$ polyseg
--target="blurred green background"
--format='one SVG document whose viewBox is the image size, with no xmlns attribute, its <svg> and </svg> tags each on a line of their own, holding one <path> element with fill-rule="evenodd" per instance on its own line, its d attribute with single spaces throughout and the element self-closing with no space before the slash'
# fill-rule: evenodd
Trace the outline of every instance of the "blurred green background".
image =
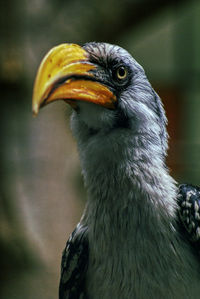
<svg viewBox="0 0 200 299">
<path fill-rule="evenodd" d="M 70 109 L 63 103 L 55 103 L 42 110 L 37 118 L 32 118 L 31 107 L 32 88 L 37 68 L 44 54 L 54 45 L 65 42 L 72 42 L 82 44 L 89 41 L 104 41 L 117 44 L 127 49 L 143 66 L 151 83 L 163 100 L 169 121 L 170 145 L 168 164 L 175 179 L 181 182 L 190 182 L 200 185 L 200 1 L 132 0 L 88 0 L 84 1 L 78 0 L 24 0 L 18 1 L 2 0 L 0 6 L 0 30 L 1 34 L 0 45 L 0 76 L 1 98 L 0 121 L 1 125 L 0 170 L 1 177 L 0 184 L 0 298 L 7 299 L 57 298 L 61 253 L 67 239 L 80 217 L 86 198 L 82 182 L 75 141 L 71 135 L 69 125 Z"/>
</svg>

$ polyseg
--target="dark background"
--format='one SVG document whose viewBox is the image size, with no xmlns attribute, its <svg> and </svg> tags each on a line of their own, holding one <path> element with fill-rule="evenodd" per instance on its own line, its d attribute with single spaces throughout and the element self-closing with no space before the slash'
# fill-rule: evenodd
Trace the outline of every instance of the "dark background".
<svg viewBox="0 0 200 299">
<path fill-rule="evenodd" d="M 82 44 L 89 41 L 104 41 L 120 45 L 128 50 L 144 67 L 153 86 L 163 99 L 169 120 L 170 146 L 168 164 L 175 179 L 180 182 L 190 182 L 200 185 L 200 22 L 200 1 L 114 0 L 75 0 L 71 1 L 55 0 L 2 0 L 0 10 L 0 90 L 1 94 L 0 115 L 1 144 L 0 149 L 0 292 L 1 299 L 14 299 L 57 298 L 61 253 L 67 239 L 80 217 L 86 198 L 83 186 L 75 143 L 69 129 L 69 121 L 70 109 L 63 103 L 55 103 L 42 110 L 37 118 L 32 117 L 31 106 L 32 88 L 37 68 L 42 58 L 49 49 L 59 43 L 70 42 Z"/>
</svg>

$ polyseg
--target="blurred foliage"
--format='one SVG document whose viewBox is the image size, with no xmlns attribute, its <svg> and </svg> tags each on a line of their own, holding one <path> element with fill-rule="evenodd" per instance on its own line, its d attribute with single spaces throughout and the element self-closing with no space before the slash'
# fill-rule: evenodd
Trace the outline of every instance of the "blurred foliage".
<svg viewBox="0 0 200 299">
<path fill-rule="evenodd" d="M 132 44 L 136 58 L 142 58 L 153 82 L 154 87 L 158 88 L 164 100 L 170 120 L 171 145 L 172 149 L 169 164 L 173 168 L 175 177 L 191 179 L 198 183 L 199 169 L 194 164 L 199 158 L 200 139 L 196 137 L 199 133 L 199 89 L 198 84 L 200 62 L 196 60 L 199 48 L 199 38 L 197 42 L 199 1 L 147 0 L 85 0 L 64 1 L 60 0 L 24 0 L 18 1 L 2 0 L 0 4 L 0 88 L 1 92 L 0 129 L 2 142 L 0 149 L 0 243 L 1 291 L 0 295 L 2 299 L 56 298 L 57 294 L 61 251 L 69 234 L 78 221 L 84 206 L 85 196 L 75 144 L 69 130 L 69 111 L 62 103 L 46 108 L 36 120 L 31 116 L 31 99 L 33 82 L 36 70 L 43 55 L 54 45 L 63 42 L 84 43 L 90 41 L 104 41 L 118 44 L 132 51 Z M 162 56 L 168 46 L 171 51 L 164 65 Z M 167 65 L 173 65 L 166 77 L 162 76 Z M 183 122 L 187 123 L 189 129 L 183 129 Z M 167 78 L 173 78 L 173 87 L 170 81 Z M 162 23 L 164 30 L 160 32 Z M 178 131 L 174 133 L 174 125 Z M 189 143 L 183 138 L 189 138 Z M 197 23 L 192 25 L 192 20 Z"/>
</svg>

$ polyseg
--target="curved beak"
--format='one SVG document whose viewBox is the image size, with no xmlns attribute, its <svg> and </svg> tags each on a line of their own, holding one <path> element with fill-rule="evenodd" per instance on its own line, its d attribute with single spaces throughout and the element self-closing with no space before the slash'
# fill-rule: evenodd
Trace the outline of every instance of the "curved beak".
<svg viewBox="0 0 200 299">
<path fill-rule="evenodd" d="M 104 106 L 105 107 L 111 109 L 115 108 L 116 97 L 109 88 L 97 81 L 92 72 L 92 70 L 97 69 L 97 66 L 89 62 L 88 54 L 81 46 L 74 44 L 62 44 L 55 47 L 50 50 L 43 59 L 39 67 L 36 77 L 34 85 L 32 107 L 34 116 L 38 114 L 39 108 L 56 100 L 64 100 L 74 108 L 76 108 L 76 100 L 89 102 Z"/>
</svg>

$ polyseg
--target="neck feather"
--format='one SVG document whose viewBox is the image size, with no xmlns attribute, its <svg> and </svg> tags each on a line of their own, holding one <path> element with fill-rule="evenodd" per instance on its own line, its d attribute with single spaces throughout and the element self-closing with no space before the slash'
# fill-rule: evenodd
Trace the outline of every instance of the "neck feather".
<svg viewBox="0 0 200 299">
<path fill-rule="evenodd" d="M 139 135 L 132 138 L 126 132 L 122 134 L 117 134 L 121 137 L 99 134 L 93 136 L 85 142 L 79 143 L 79 147 L 82 166 L 85 183 L 88 191 L 88 202 L 86 210 L 87 213 L 93 213 L 95 208 L 101 210 L 100 206 L 104 207 L 105 211 L 112 210 L 118 212 L 124 210 L 133 210 L 142 215 L 143 210 L 159 215 L 174 216 L 176 206 L 175 205 L 176 189 L 174 180 L 170 176 L 163 160 L 163 156 L 159 151 L 159 147 L 152 143 L 147 136 L 143 136 Z M 144 212 L 144 218 L 147 216 Z"/>
</svg>

